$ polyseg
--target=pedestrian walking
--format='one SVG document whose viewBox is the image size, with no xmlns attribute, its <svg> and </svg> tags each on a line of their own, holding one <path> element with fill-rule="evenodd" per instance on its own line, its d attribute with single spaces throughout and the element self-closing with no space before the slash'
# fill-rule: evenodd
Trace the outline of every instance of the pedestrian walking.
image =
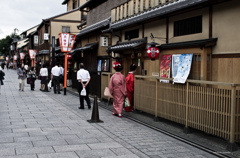
<svg viewBox="0 0 240 158">
<path fill-rule="evenodd" d="M 127 96 L 129 100 L 130 104 L 130 106 L 124 108 L 125 111 L 128 112 L 129 112 L 133 111 L 134 107 L 133 109 L 133 105 L 134 89 L 134 73 L 136 72 L 136 68 L 137 68 L 135 64 L 131 64 L 130 67 L 130 71 L 127 76 L 126 79 L 127 92 Z"/>
<path fill-rule="evenodd" d="M 60 91 L 64 90 L 63 89 L 64 79 L 64 71 L 63 64 L 61 64 L 59 65 L 60 71 L 60 77 L 59 75 L 60 79 Z"/>
<path fill-rule="evenodd" d="M 30 79 L 31 83 L 30 86 L 32 91 L 34 91 L 35 85 L 36 76 L 36 72 L 35 67 L 32 67 L 29 72 Z"/>
<path fill-rule="evenodd" d="M 1 66 L 2 68 L 2 70 L 4 70 L 5 64 L 5 62 L 2 62 Z"/>
<path fill-rule="evenodd" d="M 2 69 L 0 65 L 0 96 L 1 94 L 1 86 L 5 84 L 3 82 L 5 74 Z"/>
<path fill-rule="evenodd" d="M 78 87 L 79 96 L 80 100 L 80 105 L 79 109 L 84 109 L 84 98 L 87 103 L 88 107 L 89 110 L 91 107 L 91 105 L 90 100 L 88 94 L 89 96 L 89 89 L 90 75 L 88 71 L 84 69 L 84 64 L 82 63 L 79 64 L 79 69 L 77 73 Z M 81 93 L 83 89 L 84 87 L 86 91 L 86 95 L 84 96 L 81 95 Z"/>
<path fill-rule="evenodd" d="M 126 81 L 124 75 L 121 73 L 122 67 L 121 63 L 117 62 L 114 63 L 114 68 L 116 71 L 116 73 L 111 77 L 109 85 L 109 89 L 111 94 L 112 94 L 113 98 L 113 115 L 119 115 L 117 116 L 122 117 L 122 113 L 123 105 L 125 97 L 127 94 Z"/>
<path fill-rule="evenodd" d="M 51 73 L 51 78 L 53 83 L 54 91 L 55 95 L 56 93 L 56 91 L 58 91 L 58 94 L 62 94 L 60 92 L 60 77 L 59 79 L 60 73 L 60 68 L 58 67 L 59 63 L 58 63 L 52 68 Z M 57 88 L 57 90 L 55 89 Z"/>
<path fill-rule="evenodd" d="M 49 64 L 46 64 L 46 67 L 48 71 L 47 81 L 46 79 L 45 87 L 44 91 L 46 92 L 50 92 L 48 89 L 48 83 L 50 82 L 51 78 L 51 69 Z"/>
<path fill-rule="evenodd" d="M 40 70 L 41 81 L 41 85 L 40 90 L 43 91 L 46 83 L 47 83 L 48 73 L 48 69 L 47 69 L 45 64 L 43 64 L 43 66 Z"/>
<path fill-rule="evenodd" d="M 19 85 L 19 91 L 22 91 L 20 90 L 24 91 L 25 81 L 27 72 L 26 74 L 26 71 L 24 67 L 24 63 L 23 65 L 22 63 L 20 68 L 18 68 L 17 75 L 18 73 Z"/>
</svg>

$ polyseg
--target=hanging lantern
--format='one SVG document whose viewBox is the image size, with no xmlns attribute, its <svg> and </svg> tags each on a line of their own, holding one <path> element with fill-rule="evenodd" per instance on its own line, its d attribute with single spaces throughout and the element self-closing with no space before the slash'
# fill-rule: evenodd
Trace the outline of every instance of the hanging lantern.
<svg viewBox="0 0 240 158">
<path fill-rule="evenodd" d="M 22 61 L 25 57 L 25 53 L 20 53 L 20 58 Z"/>
<path fill-rule="evenodd" d="M 29 49 L 29 55 L 31 60 L 35 59 L 35 58 L 37 51 L 38 50 Z"/>
<path fill-rule="evenodd" d="M 62 52 L 71 52 L 72 49 L 75 41 L 76 36 L 75 34 L 65 33 L 59 33 L 59 37 L 60 47 Z"/>
<path fill-rule="evenodd" d="M 71 60 L 72 58 L 70 54 L 68 54 L 67 57 L 68 60 Z"/>
<path fill-rule="evenodd" d="M 147 54 L 150 59 L 151 57 L 151 60 L 154 60 L 159 57 L 160 51 L 157 47 L 149 47 L 147 51 Z"/>
<path fill-rule="evenodd" d="M 119 62 L 114 62 L 113 65 L 114 70 L 116 70 L 116 68 L 121 67 L 121 63 Z"/>
</svg>

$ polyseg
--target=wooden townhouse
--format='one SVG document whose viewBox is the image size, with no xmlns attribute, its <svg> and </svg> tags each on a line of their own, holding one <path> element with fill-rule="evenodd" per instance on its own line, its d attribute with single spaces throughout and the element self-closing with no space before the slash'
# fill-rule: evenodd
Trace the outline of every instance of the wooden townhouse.
<svg viewBox="0 0 240 158">
<path fill-rule="evenodd" d="M 80 19 L 80 13 L 78 9 L 74 9 L 64 13 L 45 19 L 43 19 L 37 29 L 38 33 L 39 41 L 38 39 L 37 54 L 36 58 L 37 62 L 37 73 L 43 64 L 50 65 L 52 60 L 52 44 L 53 36 L 55 40 L 55 44 L 59 43 L 58 38 L 58 34 L 64 32 L 70 33 L 74 33 L 74 34 L 78 32 L 77 26 L 78 26 L 81 20 Z M 55 51 L 58 53 L 61 53 L 60 49 L 59 49 Z M 55 57 L 54 60 L 56 60 Z"/>
<path fill-rule="evenodd" d="M 237 32 L 240 25 L 238 18 L 240 11 L 240 2 L 237 0 L 135 0 L 131 0 L 114 7 L 111 11 L 111 23 L 109 28 L 101 32 L 112 34 L 112 46 L 108 47 L 108 54 L 114 57 L 120 57 L 124 69 L 123 73 L 126 77 L 130 63 L 134 63 L 138 66 L 135 78 L 134 108 L 154 115 L 156 119 L 159 117 L 185 125 L 185 130 L 189 127 L 197 129 L 223 138 L 230 141 L 228 148 L 230 150 L 236 149 L 234 143 L 240 139 L 240 93 L 239 89 L 240 77 L 238 72 L 238 68 L 240 63 L 240 46 L 239 44 L 240 36 Z M 170 73 L 167 84 L 159 81 L 163 80 L 161 66 L 163 56 L 167 55 L 171 57 L 179 54 L 193 54 L 190 73 L 185 84 L 172 83 L 172 74 L 173 66 L 169 66 Z M 147 54 L 147 50 L 150 46 L 152 42 L 156 42 L 156 46 L 160 51 L 160 57 L 152 61 Z M 110 75 L 106 76 L 102 75 L 105 81 L 102 85 L 103 87 L 108 85 Z"/>
<path fill-rule="evenodd" d="M 90 94 L 94 95 L 101 96 L 101 74 L 106 72 L 110 73 L 111 69 L 110 65 L 111 59 L 106 52 L 107 47 L 111 44 L 111 33 L 104 33 L 100 31 L 110 28 L 109 27 L 112 7 L 114 7 L 126 1 L 121 0 L 119 1 L 111 1 L 103 0 L 97 1 L 89 0 L 79 7 L 83 15 L 87 14 L 86 21 L 79 25 L 80 33 L 78 33 L 76 38 L 77 46 L 76 48 L 72 50 L 71 55 L 72 53 L 73 71 L 73 75 L 72 80 L 74 88 L 77 88 L 76 71 L 77 73 L 79 63 L 82 62 L 85 64 L 85 68 L 90 72 L 91 77 L 90 90 Z"/>
</svg>

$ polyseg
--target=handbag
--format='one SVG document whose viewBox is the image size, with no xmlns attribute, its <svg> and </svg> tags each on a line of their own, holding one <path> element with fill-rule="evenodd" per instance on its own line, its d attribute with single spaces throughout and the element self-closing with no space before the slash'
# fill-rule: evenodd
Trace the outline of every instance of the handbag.
<svg viewBox="0 0 240 158">
<path fill-rule="evenodd" d="M 82 96 L 86 96 L 86 90 L 87 89 L 83 88 L 80 95 Z"/>
<path fill-rule="evenodd" d="M 52 80 L 50 80 L 48 84 L 48 88 L 51 89 L 52 85 Z"/>
<path fill-rule="evenodd" d="M 129 100 L 127 96 L 124 100 L 124 105 L 122 106 L 126 107 L 130 107 L 131 106 Z"/>
<path fill-rule="evenodd" d="M 105 87 L 104 94 L 104 96 L 108 97 L 113 98 L 112 93 L 111 95 L 110 91 L 108 87 Z"/>
<path fill-rule="evenodd" d="M 27 84 L 32 84 L 32 81 L 30 77 L 28 78 L 27 79 Z"/>
</svg>

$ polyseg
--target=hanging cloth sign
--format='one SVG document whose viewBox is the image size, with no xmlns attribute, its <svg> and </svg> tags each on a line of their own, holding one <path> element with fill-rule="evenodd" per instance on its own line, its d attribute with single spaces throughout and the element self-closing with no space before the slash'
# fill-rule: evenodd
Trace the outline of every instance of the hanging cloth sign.
<svg viewBox="0 0 240 158">
<path fill-rule="evenodd" d="M 172 78 L 175 78 L 177 74 L 179 62 L 181 54 L 175 54 L 173 55 L 172 56 Z"/>
<path fill-rule="evenodd" d="M 185 83 L 189 75 L 191 67 L 193 54 L 181 54 L 180 58 L 179 59 L 177 74 L 173 80 L 174 83 Z"/>
<path fill-rule="evenodd" d="M 171 57 L 173 56 L 169 55 L 162 55 L 161 58 L 160 74 L 160 78 L 170 78 L 170 74 L 171 70 L 170 72 L 171 62 Z M 169 80 L 160 80 L 160 82 L 170 83 L 169 82 Z"/>
</svg>

